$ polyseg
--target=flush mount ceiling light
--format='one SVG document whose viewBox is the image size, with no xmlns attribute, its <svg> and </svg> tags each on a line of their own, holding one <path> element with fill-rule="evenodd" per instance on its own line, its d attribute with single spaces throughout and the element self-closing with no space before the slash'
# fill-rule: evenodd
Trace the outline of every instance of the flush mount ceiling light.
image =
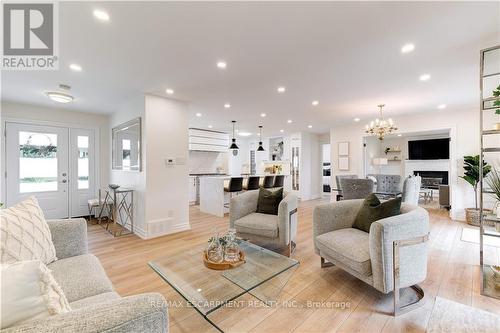
<svg viewBox="0 0 500 333">
<path fill-rule="evenodd" d="M 398 129 L 394 124 L 393 120 L 390 118 L 386 121 L 383 116 L 383 110 L 384 104 L 380 104 L 379 107 L 380 118 L 377 118 L 368 125 L 366 127 L 365 133 L 370 135 L 377 136 L 379 140 L 383 140 L 386 135 L 390 134 Z"/>
<path fill-rule="evenodd" d="M 263 149 L 262 140 L 262 127 L 264 126 L 259 126 L 259 143 L 257 151 L 265 151 L 264 147 Z"/>
<path fill-rule="evenodd" d="M 314 106 L 315 106 L 319 105 L 319 101 L 315 100 L 314 101 L 313 100 L 311 104 Z"/>
<path fill-rule="evenodd" d="M 287 89 L 283 86 L 281 86 L 277 88 L 277 92 L 280 93 L 284 93 L 286 90 Z"/>
<path fill-rule="evenodd" d="M 232 106 L 228 103 L 225 103 L 224 106 L 224 108 L 228 109 L 229 108 Z"/>
<path fill-rule="evenodd" d="M 360 118 L 354 118 L 355 123 L 356 122 L 359 122 L 360 120 Z"/>
<path fill-rule="evenodd" d="M 288 124 L 292 123 L 292 120 L 290 119 L 288 120 L 287 121 Z"/>
<path fill-rule="evenodd" d="M 60 92 L 47 92 L 46 95 L 52 100 L 59 103 L 68 103 L 73 101 L 74 99 L 74 97 L 68 94 Z"/>
<path fill-rule="evenodd" d="M 76 64 L 72 63 L 74 64 L 70 64 L 70 66 L 69 66 L 71 70 L 78 72 L 81 72 L 82 71 L 82 67 L 80 65 Z"/>
<path fill-rule="evenodd" d="M 235 122 L 234 120 L 230 122 L 232 122 L 233 134 L 232 138 L 232 142 L 229 148 L 231 150 L 237 150 L 239 149 L 237 145 L 236 146 L 235 129 L 236 120 Z"/>
<path fill-rule="evenodd" d="M 198 117 L 201 117 L 203 115 L 200 113 L 196 113 L 197 118 Z"/>
<path fill-rule="evenodd" d="M 401 49 L 401 53 L 408 53 L 414 51 L 415 47 L 415 45 L 411 43 L 410 43 L 403 45 L 403 47 Z"/>
<path fill-rule="evenodd" d="M 166 88 L 166 92 L 169 96 L 170 95 L 174 94 L 174 90 L 169 88 L 167 90 Z"/>
<path fill-rule="evenodd" d="M 227 65 L 228 64 L 224 61 L 218 61 L 217 63 L 217 67 L 220 69 L 226 69 Z"/>
<path fill-rule="evenodd" d="M 261 113 L 260 116 L 262 117 L 266 117 L 266 113 Z"/>
<path fill-rule="evenodd" d="M 422 81 L 428 81 L 431 77 L 431 75 L 429 74 L 422 74 L 421 76 L 420 74 L 419 80 Z"/>
<path fill-rule="evenodd" d="M 94 10 L 93 13 L 94 17 L 102 21 L 109 21 L 110 18 L 108 13 L 102 10 Z"/>
<path fill-rule="evenodd" d="M 448 106 L 445 104 L 440 104 L 438 107 L 438 109 L 444 109 Z"/>
</svg>

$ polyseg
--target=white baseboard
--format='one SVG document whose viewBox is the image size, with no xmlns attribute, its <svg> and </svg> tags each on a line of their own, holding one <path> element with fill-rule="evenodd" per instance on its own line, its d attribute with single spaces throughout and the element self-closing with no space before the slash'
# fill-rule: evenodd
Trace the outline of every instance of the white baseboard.
<svg viewBox="0 0 500 333">
<path fill-rule="evenodd" d="M 146 223 L 147 227 L 147 234 L 146 238 L 149 239 L 158 237 L 179 232 L 189 230 L 191 229 L 189 222 L 179 223 L 175 224 L 171 224 L 174 220 L 171 218 L 166 218 L 162 219 L 158 219 L 149 221 Z"/>
</svg>

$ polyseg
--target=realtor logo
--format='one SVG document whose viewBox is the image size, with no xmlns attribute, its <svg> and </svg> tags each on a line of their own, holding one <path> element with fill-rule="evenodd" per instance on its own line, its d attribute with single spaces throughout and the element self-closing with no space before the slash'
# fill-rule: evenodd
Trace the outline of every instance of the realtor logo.
<svg viewBox="0 0 500 333">
<path fill-rule="evenodd" d="M 57 3 L 17 3 L 3 3 L 2 9 L 3 27 L 3 35 L 2 69 L 21 70 L 53 70 L 58 68 L 57 63 L 58 58 L 56 53 L 58 44 L 58 36 L 57 7 Z"/>
</svg>

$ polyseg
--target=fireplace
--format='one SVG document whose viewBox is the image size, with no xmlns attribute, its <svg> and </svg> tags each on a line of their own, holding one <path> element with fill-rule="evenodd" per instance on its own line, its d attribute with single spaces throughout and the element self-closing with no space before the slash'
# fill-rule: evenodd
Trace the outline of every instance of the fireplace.
<svg viewBox="0 0 500 333">
<path fill-rule="evenodd" d="M 449 180 L 448 177 L 448 172 L 446 171 L 413 171 L 414 175 L 418 175 L 422 177 L 422 187 L 430 188 L 434 188 L 436 189 L 441 185 L 448 185 Z"/>
</svg>

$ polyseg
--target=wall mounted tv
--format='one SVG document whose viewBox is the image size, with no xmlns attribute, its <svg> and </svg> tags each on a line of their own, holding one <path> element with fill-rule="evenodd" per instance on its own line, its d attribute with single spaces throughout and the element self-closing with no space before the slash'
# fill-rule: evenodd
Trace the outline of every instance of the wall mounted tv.
<svg viewBox="0 0 500 333">
<path fill-rule="evenodd" d="M 445 159 L 449 159 L 450 149 L 450 138 L 442 138 L 440 139 L 434 139 L 422 140 L 408 141 L 408 145 L 409 157 L 410 160 L 424 160 Z"/>
</svg>

